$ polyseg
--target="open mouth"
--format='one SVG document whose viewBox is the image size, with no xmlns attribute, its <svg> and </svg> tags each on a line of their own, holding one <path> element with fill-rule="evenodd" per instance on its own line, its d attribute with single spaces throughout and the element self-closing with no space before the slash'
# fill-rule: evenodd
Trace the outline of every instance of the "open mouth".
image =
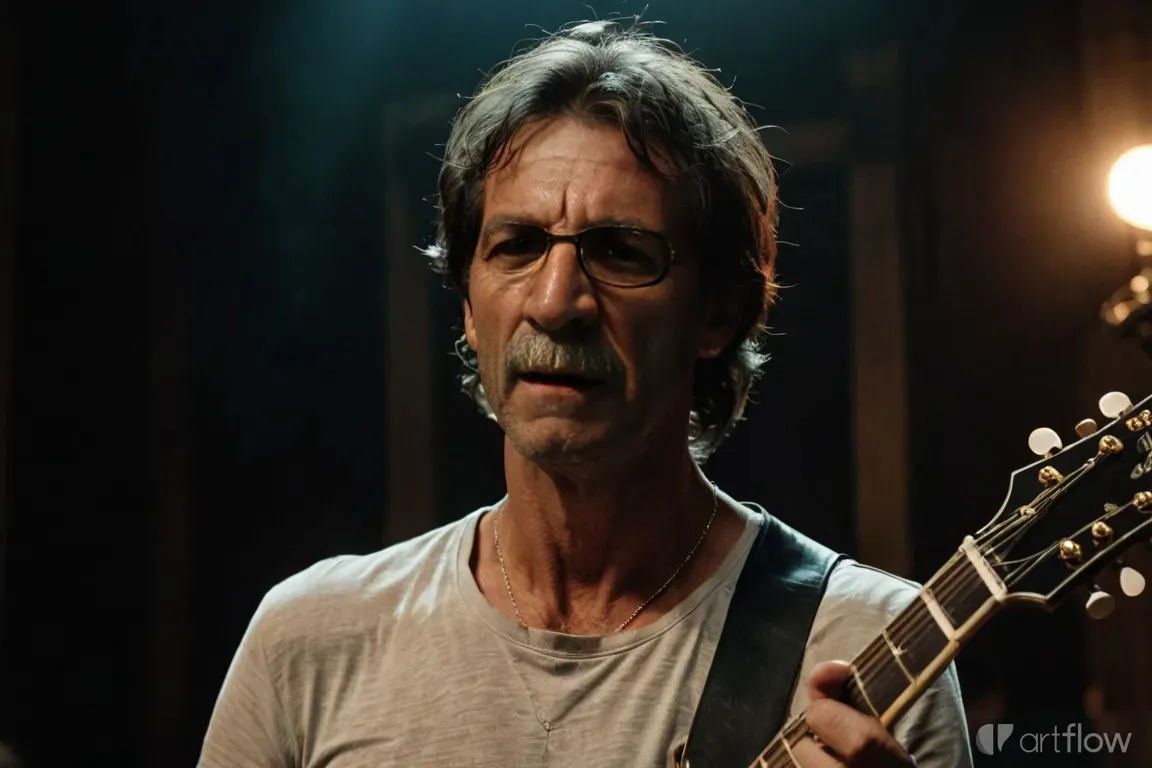
<svg viewBox="0 0 1152 768">
<path fill-rule="evenodd" d="M 519 379 L 527 383 L 538 385 L 572 389 L 580 391 L 585 391 L 600 385 L 601 381 L 594 379 L 571 374 L 557 373 L 525 372 L 518 375 Z"/>
</svg>

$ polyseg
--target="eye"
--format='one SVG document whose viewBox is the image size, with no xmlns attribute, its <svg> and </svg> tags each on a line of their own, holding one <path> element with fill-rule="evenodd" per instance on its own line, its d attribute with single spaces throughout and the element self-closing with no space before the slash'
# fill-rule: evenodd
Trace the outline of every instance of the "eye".
<svg viewBox="0 0 1152 768">
<path fill-rule="evenodd" d="M 548 239 L 545 233 L 532 230 L 516 228 L 501 234 L 500 239 L 491 245 L 485 256 L 486 260 L 493 263 L 497 268 L 518 269 L 527 266 L 539 259 L 546 249 Z"/>
<path fill-rule="evenodd" d="M 539 252 L 539 238 L 528 235 L 523 235 L 506 239 L 494 245 L 489 252 L 489 257 L 500 256 L 523 256 L 532 255 Z"/>
<path fill-rule="evenodd" d="M 612 281 L 642 276 L 653 277 L 663 270 L 667 254 L 667 249 L 657 235 L 643 231 L 618 228 L 607 228 L 589 232 L 586 241 L 586 252 L 594 262 L 596 271 L 605 274 L 605 279 Z"/>
<path fill-rule="evenodd" d="M 650 260 L 650 256 L 645 252 L 639 248 L 624 242 L 619 242 L 608 245 L 605 249 L 603 256 L 607 259 L 622 262 L 627 262 L 646 261 Z"/>
</svg>

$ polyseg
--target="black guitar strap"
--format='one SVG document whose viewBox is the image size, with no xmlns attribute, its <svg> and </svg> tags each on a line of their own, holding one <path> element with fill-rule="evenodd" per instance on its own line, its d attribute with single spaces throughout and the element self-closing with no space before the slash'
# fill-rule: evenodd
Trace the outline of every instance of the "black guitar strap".
<svg viewBox="0 0 1152 768">
<path fill-rule="evenodd" d="M 807 639 L 833 567 L 844 557 L 764 513 L 764 520 L 739 578 L 684 750 L 683 768 L 747 768 L 783 727 L 793 691 L 797 683 Z"/>
</svg>

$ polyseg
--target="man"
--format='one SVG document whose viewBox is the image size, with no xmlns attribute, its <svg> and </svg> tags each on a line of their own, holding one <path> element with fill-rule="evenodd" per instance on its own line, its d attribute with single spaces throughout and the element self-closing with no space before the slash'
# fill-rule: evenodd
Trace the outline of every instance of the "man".
<svg viewBox="0 0 1152 768">
<path fill-rule="evenodd" d="M 571 27 L 510 61 L 491 77 L 455 120 L 440 180 L 440 226 L 431 259 L 461 293 L 464 322 L 465 388 L 503 429 L 507 496 L 455 523 L 372 555 L 328 559 L 275 587 L 262 602 L 229 670 L 204 743 L 201 766 L 665 766 L 688 733 L 740 570 L 766 514 L 738 503 L 711 484 L 699 468 L 741 416 L 762 359 L 758 349 L 773 291 L 775 185 L 769 157 L 742 107 L 704 69 L 670 44 L 632 28 L 598 22 Z M 860 766 L 963 766 L 971 763 L 955 672 L 950 667 L 889 735 L 881 724 L 836 699 L 852 670 L 845 664 L 917 594 L 907 582 L 847 561 L 835 566 L 817 613 L 789 710 L 803 712 L 814 735 L 793 747 L 793 763 L 809 768 L 844 764 Z"/>
</svg>

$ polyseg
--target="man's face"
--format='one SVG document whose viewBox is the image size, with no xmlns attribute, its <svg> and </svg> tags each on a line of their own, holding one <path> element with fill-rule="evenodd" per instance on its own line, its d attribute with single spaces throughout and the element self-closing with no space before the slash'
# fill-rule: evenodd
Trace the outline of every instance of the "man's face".
<svg viewBox="0 0 1152 768">
<path fill-rule="evenodd" d="M 685 439 L 694 366 L 699 357 L 717 355 L 731 337 L 711 319 L 698 288 L 697 260 L 681 230 L 684 225 L 673 186 L 640 166 L 619 128 L 561 117 L 532 125 L 513 137 L 514 158 L 486 178 L 480 241 L 470 267 L 468 300 L 464 304 L 466 338 L 478 355 L 480 376 L 489 404 L 515 450 L 536 462 L 571 464 L 644 451 L 651 440 Z M 641 288 L 612 287 L 591 280 L 583 271 L 573 243 L 556 243 L 548 254 L 524 269 L 509 271 L 487 256 L 516 249 L 517 225 L 534 225 L 556 235 L 571 235 L 603 224 L 622 224 L 665 234 L 676 254 L 672 268 L 662 282 Z"/>
</svg>

